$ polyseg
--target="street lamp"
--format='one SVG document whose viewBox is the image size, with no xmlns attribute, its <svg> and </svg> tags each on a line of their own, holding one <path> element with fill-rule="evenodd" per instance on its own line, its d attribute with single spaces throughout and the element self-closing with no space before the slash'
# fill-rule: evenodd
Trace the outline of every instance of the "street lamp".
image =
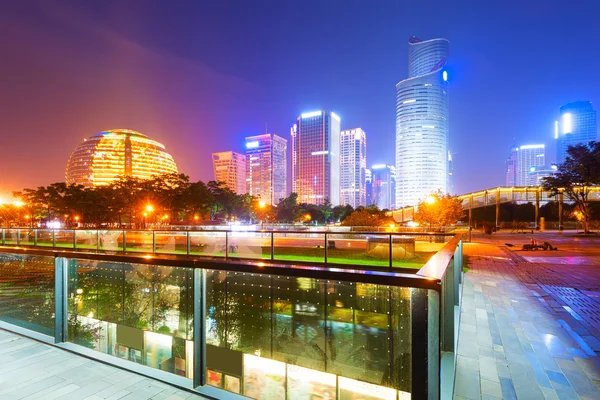
<svg viewBox="0 0 600 400">
<path fill-rule="evenodd" d="M 261 210 L 264 210 L 265 206 L 266 208 L 266 203 L 262 200 L 258 202 L 258 205 Z M 265 219 L 264 213 L 261 213 L 261 230 L 264 230 L 264 217 Z"/>
<path fill-rule="evenodd" d="M 431 205 L 432 204 L 436 203 L 437 200 L 435 196 L 430 195 L 426 197 L 426 203 Z"/>
</svg>

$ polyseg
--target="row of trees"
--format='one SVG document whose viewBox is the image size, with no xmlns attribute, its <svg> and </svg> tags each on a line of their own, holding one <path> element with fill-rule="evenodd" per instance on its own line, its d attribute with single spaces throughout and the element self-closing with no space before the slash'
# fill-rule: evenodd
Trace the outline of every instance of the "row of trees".
<svg viewBox="0 0 600 400">
<path fill-rule="evenodd" d="M 553 195 L 563 194 L 567 198 L 573 201 L 577 212 L 581 214 L 583 221 L 585 234 L 589 232 L 592 211 L 589 204 L 591 192 L 591 187 L 600 185 L 600 142 L 593 141 L 587 144 L 580 144 L 573 146 L 569 146 L 567 150 L 568 155 L 563 163 L 559 165 L 557 174 L 543 179 L 542 186 Z"/>
<path fill-rule="evenodd" d="M 71 225 L 77 221 L 93 227 L 105 224 L 120 226 L 143 226 L 154 223 L 177 224 L 191 224 L 206 221 L 238 220 L 243 222 L 286 223 L 303 223 L 320 224 L 343 221 L 355 211 L 350 205 L 333 207 L 328 200 L 320 205 L 299 203 L 297 194 L 293 193 L 281 200 L 277 206 L 266 204 L 247 194 L 238 195 L 222 182 L 191 182 L 188 176 L 183 174 L 165 174 L 146 181 L 130 177 L 122 177 L 108 185 L 92 188 L 86 188 L 80 185 L 71 185 L 61 182 L 13 193 L 17 206 L 13 205 L 3 208 L 3 213 L 0 217 L 6 222 L 17 224 L 26 222 L 59 220 Z M 376 225 L 384 224 L 385 211 L 381 211 L 374 206 L 367 207 L 368 215 L 375 214 L 383 218 Z M 366 223 L 360 217 L 351 224 Z"/>
</svg>

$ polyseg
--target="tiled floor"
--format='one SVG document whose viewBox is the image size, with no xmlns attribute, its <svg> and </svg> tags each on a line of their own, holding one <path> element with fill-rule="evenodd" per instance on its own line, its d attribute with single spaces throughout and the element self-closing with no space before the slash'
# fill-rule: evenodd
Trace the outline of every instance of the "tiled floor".
<svg viewBox="0 0 600 400">
<path fill-rule="evenodd" d="M 560 244 L 558 252 L 520 252 L 505 246 L 507 240 L 518 243 L 529 241 L 529 238 L 517 237 L 508 238 L 495 236 L 479 240 L 480 243 L 465 244 L 465 253 L 470 256 L 470 270 L 465 274 L 454 399 L 600 399 L 600 337 L 596 312 L 600 313 L 600 269 L 596 249 L 600 250 L 600 239 L 595 243 L 591 242 L 587 254 L 577 243 L 570 247 L 568 238 L 545 236 L 554 245 Z M 574 255 L 582 257 L 571 264 L 567 258 Z M 538 260 L 532 258 L 538 256 L 544 256 Z"/>
<path fill-rule="evenodd" d="M 100 363 L 71 353 L 0 329 L 0 399 L 5 400 L 28 399 L 59 400 L 80 399 L 94 400 L 107 399 L 150 399 L 161 400 L 200 399 L 204 398 L 157 381 Z"/>
</svg>

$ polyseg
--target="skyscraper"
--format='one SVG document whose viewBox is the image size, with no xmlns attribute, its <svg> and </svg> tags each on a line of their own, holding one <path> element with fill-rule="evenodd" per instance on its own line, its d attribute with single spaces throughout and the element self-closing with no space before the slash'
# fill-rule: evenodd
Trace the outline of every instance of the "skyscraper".
<svg viewBox="0 0 600 400">
<path fill-rule="evenodd" d="M 597 139 L 597 114 L 590 101 L 579 101 L 560 106 L 560 116 L 559 120 L 555 122 L 555 139 L 557 139 L 557 164 L 563 163 L 567 155 L 567 147 L 579 144 L 586 144 Z"/>
<path fill-rule="evenodd" d="M 214 177 L 215 181 L 220 182 L 225 182 L 231 190 L 238 194 L 243 194 L 247 193 L 246 184 L 246 155 L 231 151 L 212 153 Z"/>
<path fill-rule="evenodd" d="M 292 191 L 297 193 L 299 203 L 305 203 L 322 204 L 327 198 L 334 206 L 340 204 L 340 166 L 339 162 L 340 146 L 340 118 L 333 112 L 315 111 L 302 114 L 291 129 L 292 143 Z"/>
<path fill-rule="evenodd" d="M 366 136 L 364 131 L 359 127 L 354 129 L 344 130 L 340 132 L 340 203 L 343 205 L 350 204 L 353 208 L 366 205 L 366 188 L 365 181 L 366 159 Z"/>
<path fill-rule="evenodd" d="M 506 172 L 505 185 L 509 187 L 516 186 L 517 168 L 517 156 L 519 149 L 518 147 L 511 148 L 511 152 L 509 157 L 506 161 Z"/>
<path fill-rule="evenodd" d="M 448 169 L 448 101 L 447 86 L 448 74 L 445 69 L 449 50 L 449 41 L 445 39 L 435 39 L 423 41 L 412 36 L 409 40 L 409 77 L 396 85 L 396 206 L 416 205 L 425 195 L 438 190 L 447 193 Z"/>
<path fill-rule="evenodd" d="M 287 196 L 287 140 L 276 135 L 266 134 L 254 136 L 245 138 L 246 156 L 247 188 L 249 194 L 269 204 L 278 204 L 279 200 Z"/>
<path fill-rule="evenodd" d="M 519 146 L 517 153 L 516 174 L 516 179 L 515 186 L 531 186 L 536 184 L 532 182 L 529 174 L 532 168 L 540 167 L 545 165 L 545 144 L 534 144 L 532 145 Z"/>
<path fill-rule="evenodd" d="M 372 204 L 376 204 L 380 210 L 387 209 L 392 210 L 396 208 L 396 170 L 394 166 L 382 164 L 376 164 L 371 167 L 372 179 Z"/>
<path fill-rule="evenodd" d="M 365 169 L 365 179 L 366 199 L 366 205 L 368 206 L 373 204 L 372 199 L 372 174 L 370 169 Z"/>
</svg>

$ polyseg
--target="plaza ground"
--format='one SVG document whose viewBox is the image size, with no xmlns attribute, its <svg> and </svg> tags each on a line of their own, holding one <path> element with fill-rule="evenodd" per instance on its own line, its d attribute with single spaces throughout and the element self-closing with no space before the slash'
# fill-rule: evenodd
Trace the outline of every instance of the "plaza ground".
<svg viewBox="0 0 600 400">
<path fill-rule="evenodd" d="M 573 232 L 549 232 L 530 235 L 499 233 L 488 236 L 473 234 L 473 243 L 465 243 L 464 250 L 470 262 L 464 281 L 454 399 L 600 399 L 600 237 L 583 237 Z M 530 243 L 532 237 L 538 242 L 547 241 L 560 250 L 554 251 L 521 251 L 522 245 Z"/>
</svg>

